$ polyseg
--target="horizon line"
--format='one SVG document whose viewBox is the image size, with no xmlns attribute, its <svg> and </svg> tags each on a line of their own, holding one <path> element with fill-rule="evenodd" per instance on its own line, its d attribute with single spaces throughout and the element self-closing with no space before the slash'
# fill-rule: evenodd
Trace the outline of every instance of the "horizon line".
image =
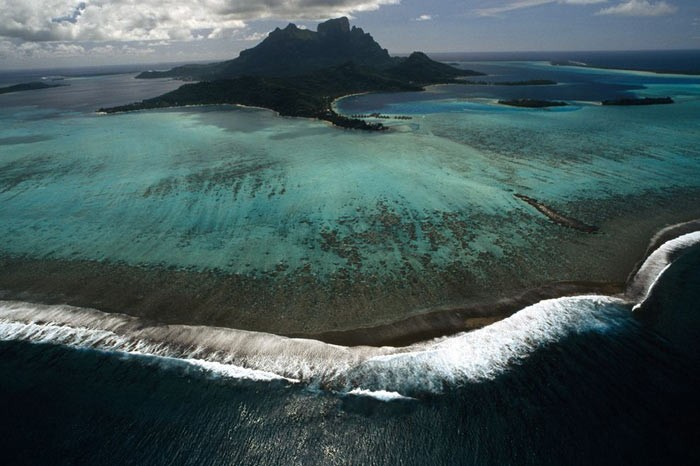
<svg viewBox="0 0 700 466">
<path fill-rule="evenodd" d="M 462 54 L 490 54 L 494 55 L 503 54 L 532 54 L 555 53 L 624 53 L 647 52 L 700 52 L 700 48 L 660 48 L 658 49 L 594 49 L 586 50 L 582 49 L 572 50 L 505 50 L 481 51 L 419 51 L 428 55 L 432 54 L 437 55 Z M 42 66 L 32 67 L 23 66 L 4 68 L 0 71 L 0 75 L 7 71 L 51 70 L 74 69 L 89 69 L 114 67 L 164 65 L 199 64 L 213 63 L 235 59 L 238 55 L 234 57 L 225 57 L 202 60 L 155 61 L 125 62 L 98 65 L 94 64 L 76 65 L 61 65 L 49 67 Z M 409 55 L 420 50 L 414 50 L 410 51 L 390 51 L 391 56 L 400 56 Z"/>
</svg>

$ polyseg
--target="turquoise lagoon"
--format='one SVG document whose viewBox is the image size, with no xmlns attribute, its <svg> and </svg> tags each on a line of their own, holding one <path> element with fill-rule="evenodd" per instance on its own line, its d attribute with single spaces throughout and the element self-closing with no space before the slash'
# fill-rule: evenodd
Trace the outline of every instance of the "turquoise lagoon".
<svg viewBox="0 0 700 466">
<path fill-rule="evenodd" d="M 463 66 L 488 72 L 487 80 L 556 79 L 555 86 L 434 86 L 422 93 L 355 95 L 335 103 L 344 114 L 373 113 L 410 116 L 411 120 L 384 120 L 392 129 L 381 134 L 342 130 L 318 121 L 282 118 L 267 110 L 224 106 L 173 109 L 113 115 L 96 114 L 98 107 L 130 102 L 177 87 L 174 81 L 137 81 L 130 75 L 66 79 L 67 87 L 0 96 L 0 248 L 4 266 L 0 274 L 0 288 L 6 298 L 36 294 L 43 301 L 73 303 L 185 323 L 209 323 L 281 333 L 314 333 L 382 324 L 434 309 L 489 302 L 557 282 L 623 282 L 656 230 L 666 225 L 700 217 L 700 77 L 549 66 L 546 62 L 476 62 Z M 601 228 L 595 235 L 558 226 L 515 195 L 528 195 L 564 214 Z M 602 107 L 595 102 L 625 95 L 674 97 L 675 105 L 639 107 Z M 565 99 L 572 105 L 555 110 L 509 108 L 497 104 L 497 99 L 515 97 Z M 125 301 L 87 298 L 86 287 L 110 290 L 113 294 L 134 295 Z M 183 292 L 203 305 L 171 315 L 162 309 L 179 307 Z M 144 289 L 122 289 L 115 275 L 128 275 Z M 196 285 L 200 282 L 225 283 L 226 287 Z"/>
</svg>

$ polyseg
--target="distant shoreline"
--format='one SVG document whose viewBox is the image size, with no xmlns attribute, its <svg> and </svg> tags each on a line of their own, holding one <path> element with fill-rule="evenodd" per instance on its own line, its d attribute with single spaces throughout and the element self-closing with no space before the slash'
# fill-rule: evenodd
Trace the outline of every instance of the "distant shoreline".
<svg viewBox="0 0 700 466">
<path fill-rule="evenodd" d="M 562 61 L 552 60 L 550 64 L 556 67 L 575 67 L 589 69 L 596 69 L 610 71 L 621 71 L 645 73 L 658 75 L 681 76 L 685 77 L 689 76 L 691 77 L 700 76 L 700 71 L 663 70 L 659 69 L 642 69 L 626 67 L 619 67 L 599 65 L 593 65 L 585 63 L 575 62 L 566 60 Z"/>
<path fill-rule="evenodd" d="M 65 86 L 65 84 L 49 84 L 42 82 L 28 82 L 4 87 L 0 87 L 0 95 L 4 94 L 30 91 L 41 90 Z"/>
</svg>

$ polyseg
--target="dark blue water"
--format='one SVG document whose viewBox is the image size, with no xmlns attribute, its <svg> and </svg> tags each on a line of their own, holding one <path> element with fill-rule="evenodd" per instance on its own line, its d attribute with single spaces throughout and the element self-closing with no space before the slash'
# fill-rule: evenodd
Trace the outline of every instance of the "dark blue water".
<svg viewBox="0 0 700 466">
<path fill-rule="evenodd" d="M 492 464 L 496 465 L 679 464 L 698 464 L 700 452 L 696 449 L 699 381 L 697 367 L 630 318 L 623 332 L 613 335 L 579 335 L 551 344 L 495 380 L 447 390 L 444 394 L 415 401 L 383 402 L 363 397 L 344 397 L 280 383 L 260 383 L 211 378 L 178 367 L 164 368 L 146 359 L 125 358 L 108 353 L 26 342 L 0 342 L 0 444 L 5 464 L 333 464 Z"/>
<path fill-rule="evenodd" d="M 443 53 L 431 54 L 434 58 L 445 61 L 566 61 L 579 62 L 592 67 L 598 67 L 614 69 L 623 69 L 667 73 L 700 74 L 700 50 L 658 50 L 656 51 L 587 51 L 565 52 L 560 51 L 552 52 L 483 52 L 461 53 Z"/>
</svg>

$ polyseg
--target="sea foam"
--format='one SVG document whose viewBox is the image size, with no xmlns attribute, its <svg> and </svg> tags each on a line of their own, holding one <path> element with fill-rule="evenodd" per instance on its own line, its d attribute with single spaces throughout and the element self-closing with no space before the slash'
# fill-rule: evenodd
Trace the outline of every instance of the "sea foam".
<svg viewBox="0 0 700 466">
<path fill-rule="evenodd" d="M 645 260 L 629 283 L 625 294 L 631 300 L 637 304 L 634 308 L 638 308 L 648 296 L 657 281 L 668 267 L 675 261 L 695 247 L 700 247 L 700 230 L 695 232 L 687 233 L 667 241 L 651 253 Z"/>
<path fill-rule="evenodd" d="M 13 301 L 0 301 L 0 340 L 15 340 L 63 345 L 180 361 L 217 376 L 260 381 L 284 380 L 338 393 L 372 397 L 385 401 L 443 393 L 446 388 L 492 380 L 537 351 L 569 336 L 585 334 L 605 334 L 625 328 L 631 318 L 630 307 L 648 298 L 658 277 L 677 259 L 700 244 L 700 231 L 688 232 L 682 227 L 678 237 L 668 240 L 651 252 L 630 281 L 626 294 L 620 297 L 590 295 L 545 300 L 525 308 L 507 318 L 477 330 L 417 343 L 406 347 L 347 347 L 314 340 L 283 337 L 271 334 L 216 327 L 153 324 L 131 316 L 63 305 L 44 305 Z"/>
<path fill-rule="evenodd" d="M 0 302 L 0 339 L 56 344 L 138 355 L 149 355 L 161 358 L 176 358 L 220 376 L 262 381 L 281 380 L 304 383 L 337 392 L 369 396 L 385 400 L 441 393 L 445 387 L 491 379 L 541 347 L 571 333 L 611 331 L 623 311 L 619 300 L 600 296 L 588 296 L 543 301 L 497 323 L 478 330 L 400 348 L 388 347 L 346 347 L 310 340 L 287 338 L 274 335 L 230 329 L 173 325 L 151 326 L 133 317 L 68 306 L 54 306 L 4 301 Z"/>
</svg>

